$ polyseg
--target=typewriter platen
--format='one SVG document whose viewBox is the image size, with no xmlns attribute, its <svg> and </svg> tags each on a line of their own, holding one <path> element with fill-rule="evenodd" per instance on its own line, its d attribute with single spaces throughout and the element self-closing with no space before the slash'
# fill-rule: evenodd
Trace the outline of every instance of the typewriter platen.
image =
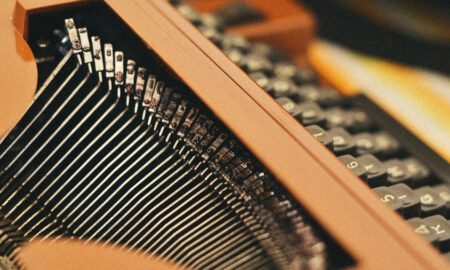
<svg viewBox="0 0 450 270">
<path fill-rule="evenodd" d="M 2 142 L 2 200 L 5 252 L 13 262 L 23 243 L 31 239 L 79 238 L 145 252 L 184 266 L 199 268 L 323 268 L 362 267 L 445 268 L 446 262 L 389 209 L 329 152 L 280 107 L 168 3 L 157 1 L 107 1 L 100 3 L 79 3 L 39 12 L 44 7 L 54 6 L 54 2 L 36 6 L 22 0 L 16 7 L 14 22 L 32 42 L 44 37 L 58 39 L 56 48 L 62 61 L 49 79 L 44 80 L 34 103 L 19 123 Z M 67 31 L 69 39 L 58 33 Z"/>
</svg>

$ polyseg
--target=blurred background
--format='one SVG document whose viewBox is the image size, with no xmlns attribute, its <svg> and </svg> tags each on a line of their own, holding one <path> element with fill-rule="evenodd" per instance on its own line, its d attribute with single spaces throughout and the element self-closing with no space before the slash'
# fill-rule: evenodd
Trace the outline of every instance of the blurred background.
<svg viewBox="0 0 450 270">
<path fill-rule="evenodd" d="M 301 0 L 300 2 L 309 8 L 317 18 L 318 36 L 337 43 L 360 52 L 419 67 L 425 68 L 446 74 L 450 74 L 450 1 L 446 0 L 320 0 Z"/>
<path fill-rule="evenodd" d="M 198 10 L 222 15 L 227 25 L 226 32 L 244 36 L 250 40 L 267 42 L 288 54 L 299 65 L 306 65 L 314 69 L 319 75 L 323 83 L 332 86 L 346 95 L 364 94 L 435 150 L 450 159 L 450 0 L 244 0 L 187 0 Z"/>
</svg>

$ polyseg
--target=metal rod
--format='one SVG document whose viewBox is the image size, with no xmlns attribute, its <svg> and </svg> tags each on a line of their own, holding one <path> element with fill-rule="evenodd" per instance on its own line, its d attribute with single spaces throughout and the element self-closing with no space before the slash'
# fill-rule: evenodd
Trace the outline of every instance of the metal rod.
<svg viewBox="0 0 450 270">
<path fill-rule="evenodd" d="M 69 74 L 64 81 L 48 100 L 40 110 L 27 125 L 27 126 L 22 129 L 20 134 L 18 134 L 8 147 L 0 154 L 0 160 L 6 154 L 25 133 L 28 129 L 40 116 L 43 112 L 52 102 L 55 98 L 67 84 L 75 75 L 81 66 L 77 63 L 75 67 Z M 46 88 L 56 76 L 67 62 L 73 54 L 71 49 L 70 51 L 61 61 L 44 83 L 34 96 L 33 101 L 30 106 L 32 106 L 34 102 Z M 6 139 L 12 130 L 5 136 Z"/>
<path fill-rule="evenodd" d="M 224 219 L 229 216 L 224 209 L 220 209 L 210 216 L 200 224 L 191 230 L 190 234 L 186 234 L 179 237 L 173 242 L 163 251 L 161 251 L 160 255 L 155 255 L 164 261 L 170 259 L 173 254 L 178 251 L 178 249 L 182 247 L 188 242 L 202 234 L 206 233 L 207 229 L 211 231 L 214 227 L 218 226 L 219 221 L 224 224 L 229 223 L 234 220 L 230 218 L 225 220 Z"/>
<path fill-rule="evenodd" d="M 247 249 L 239 254 L 231 260 L 225 262 L 219 265 L 215 264 L 210 267 L 214 268 L 215 267 L 221 269 L 234 269 L 239 265 L 244 263 L 256 257 L 262 257 L 260 256 L 263 252 L 262 248 L 252 247 L 248 249 Z"/>
<path fill-rule="evenodd" d="M 170 227 L 156 242 L 149 247 L 146 251 L 149 252 L 154 248 L 154 251 L 151 251 L 152 255 L 156 255 L 164 245 L 171 241 L 174 237 L 187 228 L 207 215 L 214 211 L 219 211 L 218 207 L 220 206 L 220 202 L 217 202 L 216 204 L 210 207 L 206 211 L 202 211 L 204 207 L 194 210 L 193 214 L 189 215 L 179 222 L 174 226 Z M 178 233 L 174 232 L 175 228 L 182 225 L 187 219 L 189 222 L 183 225 L 181 228 L 177 229 Z M 169 226 L 170 226 L 169 221 L 160 229 L 163 230 Z M 162 241 L 162 239 L 166 239 L 159 245 L 159 248 L 156 247 L 158 241 Z M 170 237 L 165 238 L 169 233 Z M 168 214 L 165 218 L 167 219 Z"/>
<path fill-rule="evenodd" d="M 178 177 L 175 181 L 171 182 L 170 184 L 157 194 L 150 200 L 135 214 L 128 220 L 134 220 L 145 208 L 146 210 L 145 214 L 141 219 L 141 221 L 148 217 L 151 214 L 153 214 L 155 209 L 168 200 L 174 196 L 174 192 L 168 196 L 167 196 L 160 202 L 149 210 L 147 210 L 147 207 L 156 200 L 160 198 L 168 190 L 176 184 L 192 171 L 192 169 L 190 169 Z M 128 245 L 129 245 L 132 240 L 140 233 L 144 230 L 145 230 L 146 226 L 144 226 L 132 237 L 124 244 L 123 248 Z M 139 224 L 139 222 L 136 222 L 132 227 L 127 230 L 117 242 L 119 242 Z M 182 188 L 188 185 L 190 183 L 187 181 L 183 184 L 181 188 Z M 153 190 L 157 190 L 156 186 Z M 197 177 L 197 175 L 193 177 L 193 178 Z M 149 225 L 148 222 L 147 225 Z"/>
<path fill-rule="evenodd" d="M 81 125 L 83 125 L 85 122 L 94 112 L 108 97 L 106 94 L 96 105 L 71 131 L 52 151 L 50 154 L 48 154 L 44 161 L 40 162 L 39 166 L 35 169 L 33 173 L 28 176 L 28 178 L 23 181 L 23 185 L 19 186 L 11 196 L 3 203 L 6 204 L 16 194 L 20 191 L 23 186 L 36 174 L 38 170 L 44 166 L 51 157 L 68 141 Z M 7 217 L 12 212 L 27 199 L 30 194 L 40 186 L 49 174 L 72 152 L 79 143 L 83 141 L 102 120 L 108 115 L 113 108 L 114 107 L 110 107 L 90 128 L 87 132 L 85 132 L 81 138 L 65 153 L 63 157 L 59 158 L 58 162 L 49 170 L 46 172 L 46 176 L 40 179 L 38 183 L 35 184 L 29 192 L 26 197 L 22 198 L 6 215 Z M 35 201 L 39 200 L 41 196 L 45 194 L 45 192 L 41 192 Z M 56 182 L 54 181 L 46 188 L 49 189 Z"/>
<path fill-rule="evenodd" d="M 108 165 L 103 168 L 101 172 L 96 175 L 79 193 L 77 193 L 76 197 L 69 202 L 57 215 L 59 217 L 63 215 L 69 208 L 73 204 L 85 193 L 87 189 L 91 187 L 100 176 L 102 176 L 105 171 L 116 164 L 116 161 L 121 161 L 121 163 L 117 166 L 115 168 L 108 176 L 108 177 L 116 171 L 120 169 L 122 165 L 132 158 L 138 151 L 144 147 L 151 141 L 154 139 L 154 136 L 150 136 L 146 141 L 137 148 L 133 150 L 133 152 L 123 160 L 119 159 L 134 145 L 135 141 L 127 147 L 126 150 L 121 153 L 111 161 Z M 76 211 L 81 205 L 90 198 L 86 197 L 72 212 Z M 84 181 L 95 171 L 91 170 L 89 174 L 83 177 L 82 181 Z M 94 192 L 100 188 L 99 184 L 91 193 L 89 196 Z M 106 178 L 100 183 L 104 183 L 107 179 Z M 52 210 L 58 206 L 57 204 Z M 131 119 L 128 121 L 132 121 Z M 62 220 L 65 221 L 66 219 Z"/>
<path fill-rule="evenodd" d="M 148 252 L 157 246 L 161 240 L 162 241 L 167 234 L 172 232 L 176 228 L 182 225 L 185 221 L 190 219 L 194 216 L 198 216 L 204 211 L 209 214 L 213 210 L 215 210 L 219 203 L 212 205 L 214 202 L 213 200 L 209 200 L 212 195 L 208 194 L 195 201 L 195 203 L 191 205 L 186 209 L 182 212 L 188 212 L 198 206 L 201 205 L 200 207 L 195 209 L 195 211 L 190 214 L 172 227 L 167 229 L 170 225 L 172 225 L 175 219 L 172 219 L 168 222 L 164 223 L 164 225 L 156 231 L 157 232 L 152 233 L 153 229 L 158 227 L 156 226 L 162 223 L 160 219 L 152 228 L 147 231 L 141 239 L 145 239 L 148 235 L 152 235 L 141 245 L 141 249 L 148 245 L 150 242 L 156 238 L 156 241 L 147 248 L 145 252 Z M 162 232 L 160 231 L 165 231 L 161 236 L 157 235 Z M 191 197 L 192 199 L 196 198 L 196 193 L 195 197 Z M 136 244 L 140 242 L 138 241 Z"/>
<path fill-rule="evenodd" d="M 139 162 L 146 157 L 152 152 L 154 148 L 160 144 L 161 139 L 157 142 L 141 156 L 133 161 L 132 165 L 127 167 L 126 169 L 121 172 L 119 176 L 112 181 L 105 189 L 102 188 L 102 193 L 92 200 L 90 202 L 87 207 L 84 207 L 80 214 L 76 215 L 72 221 L 69 225 L 71 228 L 77 220 L 78 221 L 101 197 L 104 194 L 111 189 L 113 185 L 120 179 Z M 105 183 L 110 179 L 114 172 L 118 170 L 118 168 L 115 168 L 89 195 L 75 208 L 67 215 L 66 219 L 69 217 L 95 193 L 95 191 L 99 189 Z M 158 158 L 168 147 L 168 144 L 163 148 L 148 161 L 144 167 L 150 164 Z M 131 156 L 126 158 L 126 160 L 130 160 Z M 79 231 L 79 226 L 75 231 L 75 232 Z M 82 223 L 84 224 L 86 220 Z"/>
<path fill-rule="evenodd" d="M 81 180 L 77 182 L 77 185 L 67 192 L 63 198 L 59 200 L 57 204 L 52 208 L 52 212 L 70 195 L 81 185 L 82 185 L 87 178 L 98 168 L 103 165 L 105 161 L 117 151 L 123 144 L 127 143 L 129 139 L 138 131 L 141 126 L 136 126 L 133 131 L 129 133 L 125 139 L 124 139 L 118 144 L 105 156 L 92 168 L 88 174 L 84 176 Z M 65 181 L 63 185 L 52 195 L 47 202 L 51 201 L 76 175 L 100 152 L 107 146 L 125 129 L 133 122 L 134 118 L 130 118 L 122 127 L 111 136 L 93 153 L 78 169 L 69 179 Z M 88 145 L 71 163 L 56 179 L 57 180 L 64 175 L 65 171 L 69 169 L 98 139 L 102 138 L 102 135 L 108 131 L 110 127 L 114 125 L 117 121 L 121 119 L 126 112 L 125 109 L 115 120 L 111 122 L 109 126 L 102 131 L 99 136 Z M 116 157 L 116 159 L 120 158 L 125 153 L 127 149 L 132 147 L 136 143 L 145 135 L 145 131 L 122 152 Z M 105 170 L 110 166 L 105 166 L 104 169 Z M 108 164 L 112 166 L 113 162 Z"/>
<path fill-rule="evenodd" d="M 203 242 L 189 250 L 189 252 L 179 259 L 175 259 L 178 265 L 179 264 L 191 265 L 195 262 L 203 255 L 212 249 L 219 245 L 223 244 L 224 241 L 233 242 L 237 239 L 244 237 L 250 237 L 245 228 L 240 224 L 234 224 L 234 226 L 215 235 Z"/>
<path fill-rule="evenodd" d="M 146 184 L 146 186 L 142 188 L 136 193 L 125 203 L 120 207 L 120 209 L 115 212 L 113 216 L 106 221 L 104 221 L 102 226 L 93 234 L 89 237 L 88 241 L 92 239 L 105 227 L 108 226 L 109 228 L 96 242 L 97 242 L 110 232 L 111 230 L 126 218 L 128 214 L 141 204 L 147 197 L 151 196 L 148 190 L 149 187 L 160 180 L 167 172 L 172 171 L 172 172 L 169 176 L 165 178 L 162 182 L 166 182 L 183 169 L 187 165 L 183 165 L 179 167 L 173 172 L 173 168 L 179 165 L 180 160 L 175 161 L 170 167 Z M 109 226 L 110 222 L 112 222 L 114 218 L 120 214 L 124 209 L 128 210 L 118 218 L 113 225 Z M 148 181 L 150 176 L 153 174 L 153 170 L 141 179 Z M 135 198 L 140 198 L 136 203 Z M 134 207 L 128 207 L 132 203 Z M 113 207 L 109 208 L 113 210 Z"/>
<path fill-rule="evenodd" d="M 86 236 L 99 222 L 103 221 L 103 218 L 113 210 L 117 206 L 132 192 L 136 190 L 139 185 L 143 183 L 146 178 L 141 178 L 138 182 L 133 183 L 133 187 L 127 189 L 127 190 L 113 205 L 108 207 L 109 208 L 101 217 L 97 218 L 95 222 L 91 224 L 89 229 L 85 230 L 81 236 L 82 237 Z M 124 181 L 122 183 L 113 193 L 108 196 L 112 197 L 116 194 L 129 182 L 144 169 L 147 167 L 144 165 L 138 170 L 130 176 Z M 174 153 L 169 156 L 162 162 L 160 163 L 150 171 L 150 175 L 152 175 L 174 157 L 176 153 Z M 93 211 L 90 216 L 85 219 L 84 223 L 88 221 L 93 216 L 109 201 L 105 199 L 104 203 L 98 206 L 97 210 Z M 128 200 L 128 202 L 124 205 L 128 205 L 134 198 Z M 116 215 L 121 212 L 116 212 L 115 216 Z M 158 177 L 162 176 L 161 173 Z M 173 168 L 171 165 L 169 168 Z M 124 207 L 122 205 L 122 210 Z M 103 226 L 106 224 L 105 222 Z M 91 239 L 93 238 L 88 238 Z"/>
<path fill-rule="evenodd" d="M 50 188 L 54 184 L 58 183 L 58 180 L 64 175 L 66 171 L 70 169 L 79 159 L 88 150 L 101 138 L 102 138 L 104 134 L 122 118 L 126 111 L 125 110 L 115 118 L 95 139 L 90 142 L 88 146 L 84 148 L 82 152 L 74 159 L 72 160 L 70 164 L 66 166 L 64 170 L 55 178 L 53 180 L 46 190 L 43 191 L 38 198 L 42 197 Z M 110 136 L 103 144 L 100 148 L 98 148 L 94 154 L 90 156 L 88 160 L 84 162 L 72 176 L 64 181 L 63 185 L 58 188 L 47 201 L 45 201 L 41 209 L 44 207 L 58 195 L 64 187 L 72 181 L 75 177 L 84 167 L 88 162 L 92 159 L 120 133 L 118 131 L 114 136 Z M 85 178 L 78 182 L 76 186 L 61 199 L 58 202 L 50 211 L 51 212 L 61 204 L 73 191 L 75 189 L 84 182 Z M 124 130 L 133 119 L 129 119 L 128 122 L 123 125 L 120 130 Z M 136 127 L 132 134 L 137 131 L 139 127 Z M 42 181 L 50 175 L 50 171 L 45 177 Z M 25 223 L 26 224 L 32 220 L 28 219 Z M 22 212 L 24 214 L 28 209 Z M 114 151 L 111 151 L 110 154 L 114 153 Z M 91 173 L 94 171 L 92 169 Z M 100 165 L 101 163 L 96 164 Z M 18 220 L 18 218 L 15 219 Z"/>
<path fill-rule="evenodd" d="M 59 107 L 53 114 L 49 120 L 40 129 L 33 137 L 25 146 L 7 166 L 0 174 L 0 176 L 13 165 L 30 146 L 41 134 L 46 128 L 48 126 L 52 123 L 52 122 L 65 106 L 77 93 L 84 85 L 88 80 L 90 77 L 90 73 L 87 73 L 83 80 L 79 83 L 75 89 L 63 103 Z M 10 180 L 8 183 L 12 182 Z M 99 86 L 98 84 L 96 87 Z"/>
</svg>

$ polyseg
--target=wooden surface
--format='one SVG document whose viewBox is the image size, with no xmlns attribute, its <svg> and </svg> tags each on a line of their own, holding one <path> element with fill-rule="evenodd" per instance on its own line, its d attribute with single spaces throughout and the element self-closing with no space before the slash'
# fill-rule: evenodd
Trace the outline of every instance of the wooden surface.
<svg viewBox="0 0 450 270">
<path fill-rule="evenodd" d="M 448 269 L 448 263 L 430 246 L 411 230 L 409 226 L 374 195 L 371 190 L 347 169 L 269 96 L 263 91 L 241 70 L 185 20 L 166 2 L 159 0 L 136 0 L 130 1 L 106 0 L 106 2 L 162 59 L 236 135 L 309 212 L 356 261 L 358 269 Z"/>
</svg>

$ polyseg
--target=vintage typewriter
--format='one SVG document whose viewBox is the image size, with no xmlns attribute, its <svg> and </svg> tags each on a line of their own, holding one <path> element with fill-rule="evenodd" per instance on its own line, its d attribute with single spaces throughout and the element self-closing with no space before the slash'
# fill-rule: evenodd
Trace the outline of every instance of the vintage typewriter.
<svg viewBox="0 0 450 270">
<path fill-rule="evenodd" d="M 229 27 L 260 20 L 265 15 L 245 4 L 234 4 L 213 13 L 199 13 L 182 1 L 124 1 L 18 0 L 7 2 L 2 10 L 2 91 L 23 102 L 14 105 L 12 100 L 1 100 L 1 105 L 14 108 L 22 114 L 6 110 L 2 124 L 7 132 L 0 143 L 0 265 L 2 269 L 161 269 L 172 266 L 203 269 L 447 269 L 450 249 L 450 168 L 446 162 L 363 95 L 347 97 L 323 85 L 311 67 L 296 65 L 286 53 L 267 44 L 224 32 Z M 21 100 L 34 95 L 31 105 Z"/>
</svg>

